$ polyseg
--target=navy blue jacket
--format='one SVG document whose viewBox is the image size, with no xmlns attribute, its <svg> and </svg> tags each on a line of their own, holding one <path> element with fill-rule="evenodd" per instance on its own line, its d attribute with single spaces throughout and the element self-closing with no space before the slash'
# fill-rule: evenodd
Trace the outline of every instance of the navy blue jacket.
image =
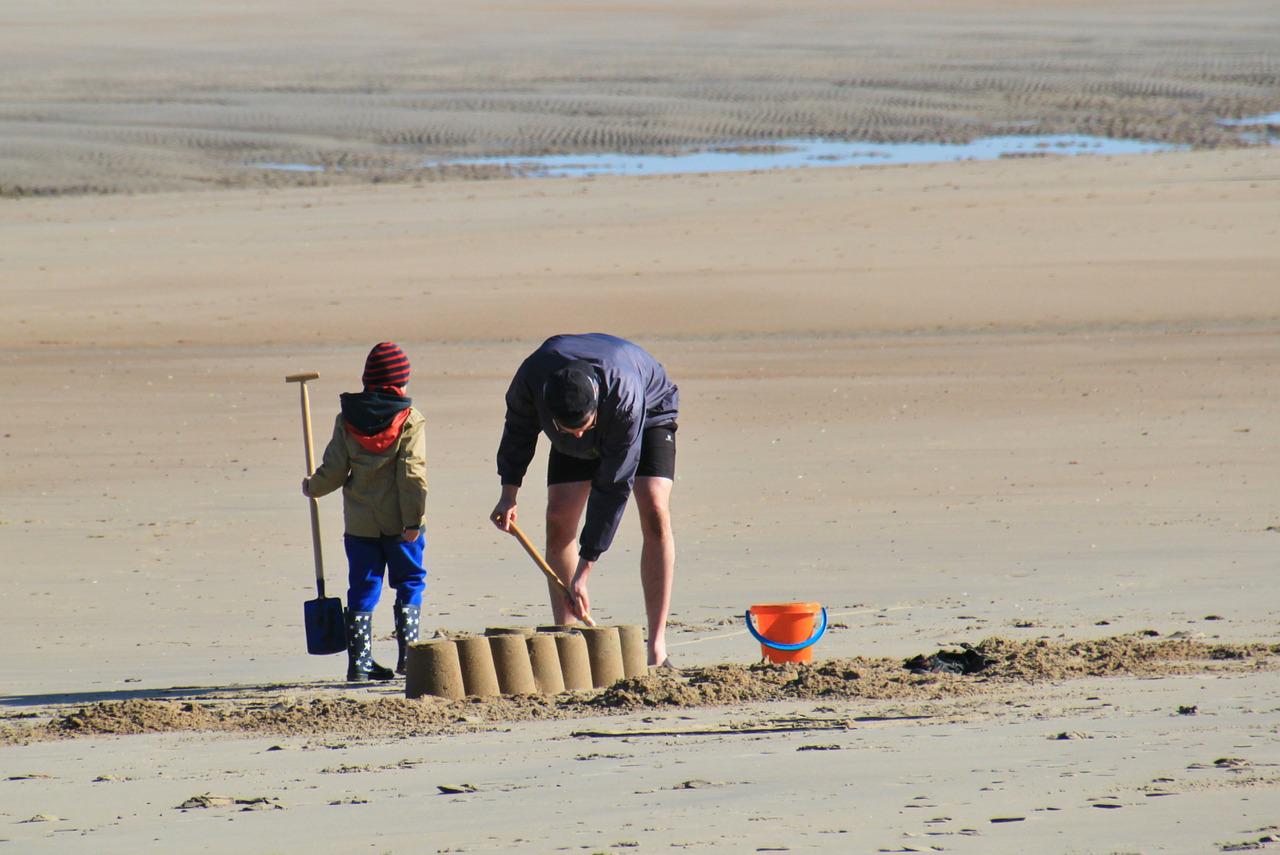
<svg viewBox="0 0 1280 855">
<path fill-rule="evenodd" d="M 507 391 L 505 427 L 497 455 L 497 468 L 502 484 L 520 486 L 534 454 L 538 432 L 545 434 L 557 451 L 568 456 L 601 461 L 593 480 L 580 542 L 580 556 L 593 562 L 610 547 L 632 490 L 641 450 L 641 435 L 646 428 L 675 422 L 678 414 L 678 389 L 668 378 L 662 365 L 639 346 L 615 336 L 594 333 L 578 335 L 557 335 L 547 340 L 520 365 Z M 601 391 L 596 425 L 579 439 L 556 430 L 542 393 L 547 378 L 555 371 L 574 359 L 584 361 L 594 366 Z"/>
</svg>

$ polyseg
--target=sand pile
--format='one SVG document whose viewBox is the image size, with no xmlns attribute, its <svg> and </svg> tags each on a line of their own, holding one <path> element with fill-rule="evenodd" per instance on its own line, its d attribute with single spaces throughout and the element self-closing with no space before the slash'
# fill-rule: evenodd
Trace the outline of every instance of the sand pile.
<svg viewBox="0 0 1280 855">
<path fill-rule="evenodd" d="M 215 731 L 288 735 L 311 734 L 370 735 L 421 735 L 463 730 L 477 724 L 564 716 L 553 698 L 523 697 L 447 702 L 430 698 L 412 701 L 395 697 L 370 700 L 340 697 L 322 697 L 265 704 L 257 702 L 246 705 L 223 702 L 188 702 L 137 700 L 97 702 L 32 729 L 25 735 L 34 739 L 89 735 L 119 735 L 179 731 Z M 13 730 L 0 735 L 0 743 L 20 740 L 23 734 Z"/>
<path fill-rule="evenodd" d="M 56 719 L 47 726 L 50 732 L 70 735 L 87 734 L 132 734 L 184 730 L 219 730 L 222 719 L 217 713 L 203 705 L 190 702 L 168 702 L 131 699 L 117 702 L 99 702 L 83 708 L 75 713 Z"/>
<path fill-rule="evenodd" d="M 585 704 L 596 709 L 626 711 L 651 707 L 696 707 L 785 700 L 848 699 L 922 699 L 967 695 L 976 691 L 973 681 L 947 679 L 950 675 L 914 675 L 905 670 L 897 660 L 840 659 L 823 661 L 809 665 L 721 665 L 693 671 L 685 678 L 654 675 L 623 680 L 604 690 Z"/>
<path fill-rule="evenodd" d="M 1229 660 L 1250 664 L 1254 667 L 1271 667 L 1269 663 L 1280 651 L 1280 645 L 1256 644 L 1215 644 L 1186 639 L 1165 639 L 1152 642 L 1144 633 L 1062 644 L 1045 641 L 1019 642 L 998 638 L 988 639 L 973 649 L 990 661 L 982 673 L 992 678 L 1036 680 L 1047 680 L 1115 674 L 1150 676 L 1185 673 L 1200 670 L 1201 663 Z"/>
<path fill-rule="evenodd" d="M 215 702 L 132 700 L 95 703 L 40 725 L 0 730 L 0 744 L 90 735 L 118 735 L 178 731 L 212 731 L 282 735 L 409 736 L 460 732 L 499 723 L 629 712 L 654 708 L 689 708 L 791 700 L 938 700 L 992 694 L 1010 686 L 1097 676 L 1155 676 L 1192 673 L 1273 670 L 1280 666 L 1280 644 L 1215 644 L 1183 639 L 1153 640 L 1140 634 L 1077 642 L 1019 641 L 997 638 L 962 647 L 987 663 L 978 674 L 912 673 L 900 659 L 837 659 L 802 665 L 722 665 L 623 679 L 607 689 L 548 698 L 530 696 L 453 701 L 388 697 L 371 700 L 328 696 L 273 701 L 262 696 Z"/>
<path fill-rule="evenodd" d="M 1280 645 L 1250 644 L 1210 644 L 1189 640 L 1151 640 L 1141 635 L 1128 635 L 1097 640 L 1065 643 L 1042 640 L 1025 642 L 996 638 L 963 647 L 987 663 L 978 674 L 912 673 L 899 660 L 862 658 L 829 660 L 807 665 L 724 665 L 690 671 L 684 678 L 656 675 L 620 681 L 585 703 L 592 708 L 628 710 L 661 706 L 703 706 L 781 700 L 856 699 L 938 699 L 983 693 L 995 686 L 1019 682 L 1041 682 L 1083 677 L 1112 675 L 1155 676 L 1199 672 L 1212 668 L 1214 663 L 1233 662 L 1237 668 L 1275 668 L 1279 663 Z"/>
</svg>

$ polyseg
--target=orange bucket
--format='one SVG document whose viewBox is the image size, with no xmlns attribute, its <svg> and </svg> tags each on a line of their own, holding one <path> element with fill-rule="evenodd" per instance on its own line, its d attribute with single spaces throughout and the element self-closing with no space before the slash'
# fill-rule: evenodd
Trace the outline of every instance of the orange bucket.
<svg viewBox="0 0 1280 855">
<path fill-rule="evenodd" d="M 812 662 L 812 646 L 820 639 L 827 629 L 827 611 L 818 603 L 809 603 L 761 604 L 752 605 L 747 611 L 745 617 L 748 630 L 761 644 L 762 656 L 775 663 L 800 662 Z M 820 623 L 815 631 L 815 620 L 820 617 Z"/>
</svg>

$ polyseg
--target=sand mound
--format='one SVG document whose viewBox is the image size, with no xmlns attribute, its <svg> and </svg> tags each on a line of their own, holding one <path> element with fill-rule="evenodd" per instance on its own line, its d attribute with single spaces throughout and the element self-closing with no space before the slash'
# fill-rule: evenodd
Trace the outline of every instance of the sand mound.
<svg viewBox="0 0 1280 855">
<path fill-rule="evenodd" d="M 997 638 L 987 639 L 973 649 L 991 661 L 983 675 L 1008 679 L 1043 680 L 1114 674 L 1151 675 L 1186 673 L 1199 669 L 1199 663 L 1228 660 L 1256 663 L 1258 667 L 1271 667 L 1267 663 L 1280 652 L 1280 645 L 1250 644 L 1213 644 L 1190 640 L 1170 639 L 1152 641 L 1142 635 L 1126 635 L 1102 639 L 1059 644 L 1046 641 L 1020 642 Z"/>
<path fill-rule="evenodd" d="M 686 707 L 723 705 L 782 700 L 851 699 L 920 699 L 971 694 L 971 684 L 945 679 L 948 675 L 917 675 L 907 672 L 897 660 L 839 659 L 804 665 L 755 664 L 750 666 L 724 665 L 695 670 L 684 679 L 654 675 L 620 681 L 586 702 L 586 706 L 598 709 L 627 711 L 649 707 Z"/>
<path fill-rule="evenodd" d="M 978 674 L 912 673 L 901 660 L 853 658 L 805 664 L 723 665 L 624 679 L 601 691 L 550 698 L 526 696 L 456 701 L 387 697 L 370 700 L 329 696 L 274 701 L 262 696 L 211 702 L 136 700 L 98 702 L 31 728 L 14 727 L 0 732 L 0 744 L 66 737 L 184 731 L 215 731 L 280 735 L 409 736 L 458 732 L 499 723 L 629 712 L 654 708 L 688 708 L 790 700 L 936 700 L 991 694 L 1015 685 L 1112 675 L 1149 676 L 1280 668 L 1280 644 L 1212 644 L 1189 640 L 1152 640 L 1139 634 L 1076 642 L 1022 641 L 994 638 L 963 647 L 987 663 Z"/>
<path fill-rule="evenodd" d="M 51 722 L 48 727 L 52 732 L 70 735 L 89 734 L 135 734 L 166 731 L 189 730 L 218 730 L 221 719 L 216 713 L 197 703 L 141 700 L 132 699 L 118 702 L 99 702 Z"/>
<path fill-rule="evenodd" d="M 978 675 L 910 672 L 899 660 L 855 658 L 823 661 L 808 665 L 723 665 L 692 671 L 685 679 L 656 675 L 620 681 L 586 702 L 586 706 L 602 709 L 625 710 L 664 706 L 705 706 L 778 700 L 863 699 L 936 699 L 980 693 L 994 684 L 1050 681 L 1091 676 L 1124 675 L 1154 676 L 1204 671 L 1215 662 L 1231 661 L 1242 667 L 1274 668 L 1280 645 L 1218 645 L 1186 640 L 1152 641 L 1138 634 L 1064 644 L 1042 640 L 1025 642 L 994 638 L 965 647 L 987 663 Z"/>
<path fill-rule="evenodd" d="M 222 731 L 247 733 L 302 734 L 386 734 L 415 735 L 444 732 L 486 722 L 526 720 L 560 715 L 553 698 L 524 697 L 446 702 L 430 698 L 412 701 L 401 698 L 380 698 L 369 701 L 342 697 L 320 697 L 311 699 L 264 704 L 259 702 L 240 707 L 222 702 L 205 703 L 140 700 L 98 702 L 53 720 L 42 728 L 50 736 L 117 735 L 178 731 Z"/>
</svg>

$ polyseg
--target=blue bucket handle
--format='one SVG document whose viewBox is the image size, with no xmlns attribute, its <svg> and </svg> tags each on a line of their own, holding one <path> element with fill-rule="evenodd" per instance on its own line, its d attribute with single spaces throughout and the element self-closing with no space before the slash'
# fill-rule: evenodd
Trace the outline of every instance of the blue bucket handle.
<svg viewBox="0 0 1280 855">
<path fill-rule="evenodd" d="M 821 610 L 821 617 L 819 625 L 809 639 L 803 642 L 795 643 L 779 643 L 766 638 L 757 631 L 753 623 L 751 611 L 749 607 L 745 613 L 746 626 L 751 635 L 763 645 L 773 649 L 785 651 L 797 651 L 811 646 L 821 639 L 828 627 L 827 612 L 824 606 Z"/>
</svg>

